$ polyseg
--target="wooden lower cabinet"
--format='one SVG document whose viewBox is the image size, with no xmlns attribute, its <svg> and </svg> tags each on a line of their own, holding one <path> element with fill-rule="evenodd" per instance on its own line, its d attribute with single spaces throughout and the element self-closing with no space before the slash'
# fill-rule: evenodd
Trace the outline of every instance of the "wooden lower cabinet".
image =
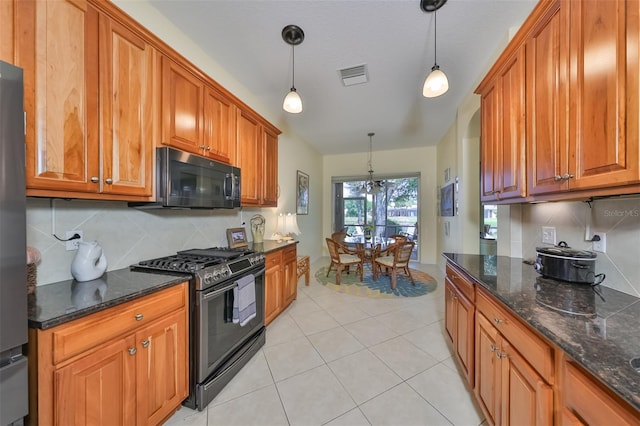
<svg viewBox="0 0 640 426">
<path fill-rule="evenodd" d="M 265 289 L 265 325 L 267 325 L 281 313 L 297 296 L 297 249 L 295 244 L 286 246 L 282 249 L 270 252 L 266 254 Z"/>
<path fill-rule="evenodd" d="M 30 424 L 49 425 L 159 425 L 177 409 L 188 394 L 188 283 L 183 283 L 142 298 L 45 330 L 30 329 L 29 342 Z"/>
<path fill-rule="evenodd" d="M 563 359 L 561 363 L 562 367 L 561 379 L 562 387 L 570 391 L 564 392 L 561 397 L 561 425 L 603 425 L 607 424 L 616 425 L 640 425 L 640 418 L 637 413 L 625 406 L 626 405 L 618 400 L 620 399 L 588 376 L 582 369 L 569 359 Z"/>
<path fill-rule="evenodd" d="M 445 280 L 445 328 L 459 365 L 462 369 L 469 384 L 473 389 L 474 383 L 474 320 L 475 307 L 473 303 L 459 290 L 449 276 Z"/>
</svg>

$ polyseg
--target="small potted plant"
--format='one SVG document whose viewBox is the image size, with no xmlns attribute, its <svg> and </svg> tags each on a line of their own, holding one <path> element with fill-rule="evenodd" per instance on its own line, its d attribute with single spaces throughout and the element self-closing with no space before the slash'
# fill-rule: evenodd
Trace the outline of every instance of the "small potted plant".
<svg viewBox="0 0 640 426">
<path fill-rule="evenodd" d="M 370 240 L 372 236 L 372 234 L 375 228 L 375 225 L 371 224 L 367 224 L 363 226 L 364 236 L 366 240 Z"/>
</svg>

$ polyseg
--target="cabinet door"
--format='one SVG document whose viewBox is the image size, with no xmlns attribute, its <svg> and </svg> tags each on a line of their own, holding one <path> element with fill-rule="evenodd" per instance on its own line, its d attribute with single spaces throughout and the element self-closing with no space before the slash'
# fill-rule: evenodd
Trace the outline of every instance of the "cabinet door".
<svg viewBox="0 0 640 426">
<path fill-rule="evenodd" d="M 263 179 L 264 179 L 263 168 L 263 146 L 260 134 L 260 125 L 257 117 L 238 108 L 237 113 L 237 166 L 242 170 L 241 193 L 241 205 L 258 205 L 261 203 Z"/>
<path fill-rule="evenodd" d="M 525 128 L 525 61 L 524 48 L 520 48 L 506 63 L 499 77 L 501 88 L 500 128 L 501 133 L 495 172 L 498 180 L 497 199 L 520 198 L 526 196 Z"/>
<path fill-rule="evenodd" d="M 283 267 L 284 271 L 283 288 L 283 308 L 289 305 L 297 296 L 297 262 L 296 249 L 295 245 L 283 250 Z"/>
<path fill-rule="evenodd" d="M 457 339 L 457 316 L 456 309 L 457 311 L 456 293 L 455 289 L 449 277 L 445 277 L 445 329 L 449 338 L 453 348 L 455 349 L 455 342 Z"/>
<path fill-rule="evenodd" d="M 132 335 L 126 338 L 116 339 L 109 343 L 103 345 L 90 354 L 54 372 L 54 411 L 55 423 L 59 425 L 135 425 L 136 399 L 136 389 L 135 376 L 136 368 L 135 341 Z M 41 419 L 48 423 L 49 419 Z"/>
<path fill-rule="evenodd" d="M 474 320 L 475 309 L 474 305 L 458 291 L 456 298 L 456 345 L 455 343 L 456 354 L 466 375 L 466 379 L 472 389 L 474 385 L 474 328 L 475 318 Z"/>
<path fill-rule="evenodd" d="M 205 149 L 204 154 L 219 161 L 229 164 L 235 159 L 236 140 L 235 135 L 235 107 L 229 99 L 215 89 L 208 86 L 205 91 L 204 110 L 205 123 L 204 142 Z"/>
<path fill-rule="evenodd" d="M 15 60 L 15 50 L 14 15 L 14 1 L 0 1 L 0 60 L 13 64 Z"/>
<path fill-rule="evenodd" d="M 270 129 L 263 126 L 264 160 L 263 199 L 262 202 L 262 206 L 277 207 L 278 189 L 278 135 Z"/>
<path fill-rule="evenodd" d="M 501 395 L 502 403 L 500 425 L 553 425 L 553 394 L 551 386 L 545 383 L 541 377 L 507 341 L 503 340 L 498 356 L 501 361 Z"/>
<path fill-rule="evenodd" d="M 156 98 L 154 81 L 158 74 L 155 61 L 155 49 L 128 29 L 105 16 L 100 16 L 100 87 L 102 171 L 101 192 L 108 193 L 139 196 L 152 196 L 152 188 L 154 133 L 156 124 L 154 110 L 158 102 Z"/>
<path fill-rule="evenodd" d="M 638 1 L 585 0 L 577 2 L 567 2 L 570 8 L 570 63 L 572 74 L 569 96 L 571 100 L 569 137 L 571 158 L 569 165 L 569 174 L 576 176 L 569 181 L 570 189 L 580 189 L 616 186 L 639 181 L 640 177 L 638 150 L 638 106 L 639 42 Z"/>
<path fill-rule="evenodd" d="M 492 201 L 496 200 L 496 194 L 499 190 L 499 186 L 498 177 L 495 172 L 497 166 L 496 162 L 500 143 L 500 121 L 502 118 L 500 115 L 500 87 L 496 79 L 482 94 L 481 101 L 481 147 L 480 151 L 481 173 L 481 201 Z"/>
<path fill-rule="evenodd" d="M 16 22 L 16 34 L 20 34 L 17 45 L 16 62 L 24 71 L 26 123 L 26 185 L 28 189 L 47 189 L 80 192 L 99 192 L 98 178 L 99 172 L 98 93 L 98 16 L 96 11 L 83 0 L 65 0 L 59 1 L 15 2 Z"/>
<path fill-rule="evenodd" d="M 501 379 L 500 360 L 496 355 L 500 344 L 500 337 L 498 332 L 489 321 L 483 315 L 478 312 L 476 316 L 475 388 L 474 390 L 478 401 L 490 424 L 496 424 L 499 422 L 500 394 L 501 389 L 500 384 Z"/>
<path fill-rule="evenodd" d="M 265 325 L 267 325 L 278 315 L 282 308 L 282 294 L 281 283 L 283 278 L 282 259 L 281 250 L 273 253 L 267 253 L 265 261 L 266 268 L 265 275 Z"/>
<path fill-rule="evenodd" d="M 153 425 L 158 424 L 174 411 L 188 395 L 187 318 L 185 309 L 180 309 L 167 317 L 152 324 L 136 333 L 137 361 L 137 420 L 140 425 L 149 424 Z"/>
<path fill-rule="evenodd" d="M 162 105 L 163 111 L 162 115 L 163 121 L 162 143 L 197 154 L 203 154 L 203 144 L 204 128 L 203 117 L 204 83 L 194 75 L 167 57 L 162 57 Z"/>
<path fill-rule="evenodd" d="M 562 191 L 568 188 L 568 180 L 556 179 L 567 172 L 568 157 L 567 112 L 568 90 L 568 40 L 567 33 L 568 23 L 567 2 L 555 0 L 546 14 L 534 28 L 526 43 L 526 58 L 527 90 L 526 94 L 527 122 L 527 143 L 528 195 Z"/>
</svg>

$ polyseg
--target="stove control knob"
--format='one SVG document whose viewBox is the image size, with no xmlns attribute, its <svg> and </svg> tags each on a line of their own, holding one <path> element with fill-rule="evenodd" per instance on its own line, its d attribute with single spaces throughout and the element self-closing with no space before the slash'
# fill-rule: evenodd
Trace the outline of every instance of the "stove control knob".
<svg viewBox="0 0 640 426">
<path fill-rule="evenodd" d="M 204 283 L 208 285 L 212 283 L 213 281 L 213 274 L 209 272 L 208 272 L 204 274 L 203 279 Z"/>
<path fill-rule="evenodd" d="M 221 275 L 224 279 L 225 278 L 229 276 L 229 271 L 226 267 L 225 269 L 221 270 Z"/>
<path fill-rule="evenodd" d="M 220 279 L 220 270 L 214 270 L 212 274 L 213 276 L 213 280 L 216 281 Z"/>
</svg>

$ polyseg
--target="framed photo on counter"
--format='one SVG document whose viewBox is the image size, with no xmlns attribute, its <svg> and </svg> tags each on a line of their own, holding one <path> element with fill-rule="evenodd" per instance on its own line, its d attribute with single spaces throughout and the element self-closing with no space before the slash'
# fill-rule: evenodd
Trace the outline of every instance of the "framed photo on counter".
<svg viewBox="0 0 640 426">
<path fill-rule="evenodd" d="M 230 228 L 226 230 L 228 245 L 231 248 L 244 247 L 248 246 L 245 228 Z"/>
<path fill-rule="evenodd" d="M 296 204 L 296 214 L 301 215 L 308 215 L 309 209 L 309 175 L 305 174 L 305 173 L 298 170 L 297 173 L 297 181 Z"/>
</svg>

